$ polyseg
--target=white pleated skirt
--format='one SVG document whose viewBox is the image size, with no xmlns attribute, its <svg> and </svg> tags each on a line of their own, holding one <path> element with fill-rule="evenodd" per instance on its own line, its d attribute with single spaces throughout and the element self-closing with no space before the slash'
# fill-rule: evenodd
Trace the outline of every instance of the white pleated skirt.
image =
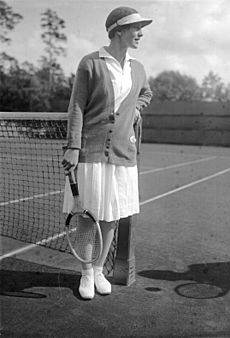
<svg viewBox="0 0 230 338">
<path fill-rule="evenodd" d="M 130 216 L 139 212 L 139 202 L 138 179 L 138 175 L 137 166 L 127 167 L 104 163 L 78 163 L 77 176 L 80 199 L 83 207 L 91 211 L 98 220 L 103 220 L 109 222 Z M 64 193 L 63 212 L 65 213 L 69 213 L 73 207 L 73 197 L 68 180 L 66 180 Z"/>
</svg>

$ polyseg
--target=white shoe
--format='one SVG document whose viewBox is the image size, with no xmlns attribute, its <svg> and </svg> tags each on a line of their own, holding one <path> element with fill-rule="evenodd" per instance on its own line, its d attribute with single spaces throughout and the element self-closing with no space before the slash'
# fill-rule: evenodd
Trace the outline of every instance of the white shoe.
<svg viewBox="0 0 230 338">
<path fill-rule="evenodd" d="M 96 272 L 94 275 L 94 281 L 97 292 L 103 295 L 107 295 L 111 293 L 111 285 L 109 281 L 105 278 L 102 272 Z"/>
<path fill-rule="evenodd" d="M 89 299 L 89 300 L 94 298 L 95 293 L 94 286 L 94 275 L 86 274 L 82 274 L 81 280 L 80 281 L 79 292 L 82 298 L 85 299 Z"/>
</svg>

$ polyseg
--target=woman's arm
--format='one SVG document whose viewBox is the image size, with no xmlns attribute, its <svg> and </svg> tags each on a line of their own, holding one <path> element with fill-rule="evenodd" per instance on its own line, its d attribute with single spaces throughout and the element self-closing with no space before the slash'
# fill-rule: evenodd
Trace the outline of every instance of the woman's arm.
<svg viewBox="0 0 230 338">
<path fill-rule="evenodd" d="M 68 109 L 68 115 L 69 113 L 68 119 L 67 142 L 67 148 L 74 148 L 81 149 L 81 138 L 83 122 L 83 118 L 85 109 L 89 95 L 89 70 L 86 63 L 83 59 L 79 65 L 75 78 Z"/>
<path fill-rule="evenodd" d="M 146 75 L 145 74 L 145 79 L 144 84 L 139 94 L 139 96 L 136 103 L 136 109 L 139 111 L 141 111 L 150 104 L 152 97 L 152 92 L 150 88 L 149 83 L 148 83 Z"/>
<path fill-rule="evenodd" d="M 88 99 L 89 91 L 88 85 L 89 81 L 89 78 L 87 69 L 83 59 L 79 65 L 77 73 L 75 77 L 69 105 L 68 110 L 68 118 L 67 141 L 67 146 L 62 163 L 65 170 L 68 170 L 73 167 L 77 166 L 79 158 L 79 151 L 81 148 L 81 138 L 83 122 L 83 117 L 86 104 Z"/>
</svg>

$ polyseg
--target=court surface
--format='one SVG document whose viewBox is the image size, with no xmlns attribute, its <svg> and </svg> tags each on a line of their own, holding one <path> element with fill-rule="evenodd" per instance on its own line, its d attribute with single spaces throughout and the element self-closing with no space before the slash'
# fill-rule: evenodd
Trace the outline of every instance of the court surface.
<svg viewBox="0 0 230 338">
<path fill-rule="evenodd" d="M 16 255 L 10 254 L 19 248 L 28 245 L 2 236 L 2 254 L 8 256 L 1 261 L 1 280 L 2 284 L 1 307 L 2 337 L 162 337 L 230 337 L 230 210 L 230 148 L 146 144 L 142 144 L 141 149 L 140 182 L 140 199 L 141 211 L 135 231 L 136 255 L 136 282 L 129 287 L 112 284 L 113 290 L 112 295 L 103 297 L 97 294 L 92 301 L 81 301 L 78 292 L 79 278 L 78 265 L 71 255 L 44 248 L 35 247 Z"/>
</svg>

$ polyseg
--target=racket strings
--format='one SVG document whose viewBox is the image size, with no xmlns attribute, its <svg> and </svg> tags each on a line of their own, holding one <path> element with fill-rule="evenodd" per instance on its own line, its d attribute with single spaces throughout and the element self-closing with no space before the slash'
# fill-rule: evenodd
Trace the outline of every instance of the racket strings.
<svg viewBox="0 0 230 338">
<path fill-rule="evenodd" d="M 99 257 L 101 248 L 101 243 L 99 231 L 96 223 L 94 223 L 88 216 L 87 218 L 83 215 L 75 214 L 72 218 L 70 223 L 69 234 L 70 239 L 73 247 L 76 253 L 80 259 L 88 262 L 96 260 Z"/>
</svg>

